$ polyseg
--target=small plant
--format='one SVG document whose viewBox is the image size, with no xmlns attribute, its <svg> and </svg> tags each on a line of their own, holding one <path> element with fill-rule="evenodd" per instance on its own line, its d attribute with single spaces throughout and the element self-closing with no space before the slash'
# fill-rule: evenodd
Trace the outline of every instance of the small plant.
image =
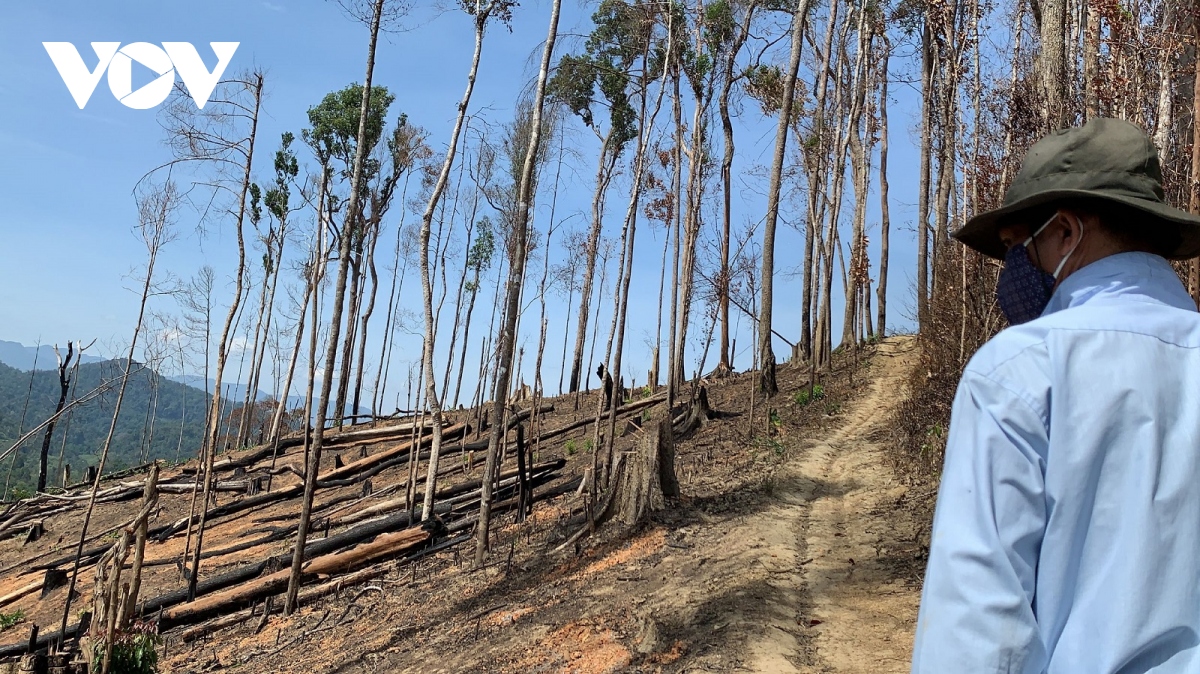
<svg viewBox="0 0 1200 674">
<path fill-rule="evenodd" d="M 651 397 L 653 393 L 651 386 L 648 384 L 642 388 L 642 398 L 645 399 Z"/>
<path fill-rule="evenodd" d="M 756 447 L 771 452 L 777 457 L 782 457 L 785 451 L 783 443 L 777 439 L 770 437 L 766 437 L 756 436 L 751 443 Z"/>
<path fill-rule="evenodd" d="M 565 446 L 565 450 L 568 456 L 573 456 L 578 452 L 576 441 L 573 439 L 566 441 Z"/>
<path fill-rule="evenodd" d="M 644 409 L 641 415 L 641 423 L 648 423 L 651 417 L 650 410 L 648 409 Z"/>
<path fill-rule="evenodd" d="M 161 642 L 161 638 L 156 632 L 153 626 L 146 623 L 137 622 L 127 630 L 121 630 L 116 633 L 112 646 L 108 671 L 126 674 L 156 674 L 158 661 L 157 647 Z M 105 644 L 101 641 L 95 644 L 92 672 L 97 673 L 101 671 L 105 652 Z"/>
<path fill-rule="evenodd" d="M 813 401 L 823 399 L 825 395 L 822 385 L 816 383 L 812 388 L 811 399 L 808 388 L 803 388 L 795 394 L 793 399 L 796 404 L 800 406 L 806 406 Z"/>
<path fill-rule="evenodd" d="M 777 431 L 782 425 L 782 421 L 778 413 L 774 408 L 769 411 L 769 423 L 772 429 Z"/>
<path fill-rule="evenodd" d="M 16 486 L 11 489 L 11 495 L 14 500 L 22 500 L 30 498 L 33 496 L 33 492 L 28 488 L 20 486 Z"/>
<path fill-rule="evenodd" d="M 590 454 L 594 449 L 592 440 L 588 439 L 589 440 L 585 440 L 584 445 L 585 450 Z"/>
<path fill-rule="evenodd" d="M 10 613 L 0 612 L 0 631 L 6 630 L 21 622 L 25 619 L 25 615 L 23 611 L 18 609 Z"/>
</svg>

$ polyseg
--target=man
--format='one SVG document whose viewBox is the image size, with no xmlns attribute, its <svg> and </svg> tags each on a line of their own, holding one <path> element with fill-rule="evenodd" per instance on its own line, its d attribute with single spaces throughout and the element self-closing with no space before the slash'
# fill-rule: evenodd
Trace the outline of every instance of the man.
<svg viewBox="0 0 1200 674">
<path fill-rule="evenodd" d="M 966 367 L 954 402 L 914 648 L 912 672 L 942 674 L 1200 672 L 1200 313 L 1166 258 L 1183 259 L 1200 254 L 1200 219 L 1164 204 L 1157 150 L 1137 127 L 1118 120 L 1096 119 L 1079 128 L 1055 132 L 1032 147 L 999 210 L 976 216 L 954 235 L 965 245 L 1004 262 L 997 289 L 999 304 L 1012 325 L 982 347 Z"/>
</svg>

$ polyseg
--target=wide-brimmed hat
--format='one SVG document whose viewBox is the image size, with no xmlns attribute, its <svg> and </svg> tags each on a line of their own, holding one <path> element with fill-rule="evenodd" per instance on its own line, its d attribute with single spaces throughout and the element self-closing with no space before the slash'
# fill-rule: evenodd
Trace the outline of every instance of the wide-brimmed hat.
<svg viewBox="0 0 1200 674">
<path fill-rule="evenodd" d="M 1143 211 L 1148 217 L 1138 225 L 1173 229 L 1179 233 L 1179 243 L 1167 256 L 1177 260 L 1200 256 L 1200 217 L 1172 207 L 1165 203 L 1160 162 L 1156 148 L 1144 132 L 1133 124 L 1118 119 L 1096 118 L 1079 127 L 1058 130 L 1035 143 L 1029 150 L 1017 175 L 1006 193 L 1002 207 L 975 216 L 953 234 L 958 241 L 990 257 L 1002 259 L 1007 251 L 998 233 L 1000 227 L 1021 211 L 1052 204 L 1056 201 L 1078 198 L 1104 199 Z"/>
</svg>

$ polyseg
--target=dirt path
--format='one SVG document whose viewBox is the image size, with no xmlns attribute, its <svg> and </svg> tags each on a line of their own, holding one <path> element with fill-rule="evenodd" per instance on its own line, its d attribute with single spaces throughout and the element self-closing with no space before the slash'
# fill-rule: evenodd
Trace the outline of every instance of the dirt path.
<svg viewBox="0 0 1200 674">
<path fill-rule="evenodd" d="M 721 534 L 703 542 L 703 549 L 718 551 L 712 558 L 693 558 L 667 574 L 679 580 L 662 586 L 653 597 L 664 601 L 659 610 L 680 612 L 698 629 L 708 617 L 716 619 L 713 636 L 728 629 L 732 634 L 718 640 L 731 647 L 744 640 L 744 648 L 717 648 L 682 659 L 680 671 L 835 672 L 908 672 L 919 595 L 917 587 L 887 565 L 888 552 L 902 544 L 887 511 L 905 489 L 896 480 L 872 434 L 885 422 L 914 361 L 913 341 L 901 338 L 885 341 L 871 364 L 871 387 L 839 415 L 842 421 L 835 431 L 819 441 L 810 441 L 774 477 L 758 510 L 719 529 Z M 661 566 L 673 567 L 668 557 Z"/>
<path fill-rule="evenodd" d="M 167 671 L 207 671 L 219 665 L 234 671 L 272 671 L 322 674 L 372 672 L 614 674 L 628 672 L 906 673 L 918 603 L 920 547 L 915 541 L 920 519 L 899 511 L 905 491 L 885 460 L 884 430 L 916 357 L 910 338 L 892 338 L 881 344 L 855 377 L 860 389 L 839 378 L 828 381 L 831 397 L 803 407 L 793 399 L 807 373 L 781 367 L 781 393 L 771 402 L 780 416 L 775 432 L 747 441 L 748 418 L 738 406 L 752 385 L 753 372 L 713 386 L 714 408 L 737 413 L 709 425 L 682 443 L 676 464 L 687 499 L 659 512 L 635 534 L 610 529 L 577 553 L 549 553 L 563 539 L 529 537 L 538 528 L 502 525 L 496 536 L 512 533 L 489 565 L 477 570 L 456 563 L 461 552 L 449 552 L 419 568 L 399 568 L 366 588 L 310 605 L 290 619 L 276 618 L 259 634 L 252 621 L 218 638 L 176 651 Z M 543 530 L 570 532 L 554 523 L 567 516 L 578 497 L 566 496 L 536 512 Z"/>
</svg>

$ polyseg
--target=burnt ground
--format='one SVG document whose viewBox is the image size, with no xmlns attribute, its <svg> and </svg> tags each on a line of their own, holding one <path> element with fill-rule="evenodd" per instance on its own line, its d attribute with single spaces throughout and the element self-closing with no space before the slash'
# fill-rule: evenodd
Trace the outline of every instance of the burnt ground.
<svg viewBox="0 0 1200 674">
<path fill-rule="evenodd" d="M 778 370 L 779 396 L 749 402 L 757 372 L 706 382 L 715 419 L 677 443 L 677 471 L 684 497 L 651 514 L 650 520 L 631 532 L 612 522 L 565 550 L 555 550 L 578 529 L 583 499 L 572 492 L 537 504 L 529 521 L 517 524 L 509 513 L 496 520 L 491 551 L 483 567 L 472 568 L 473 542 L 407 563 L 384 562 L 380 576 L 303 606 L 291 617 L 254 618 L 191 641 L 178 628 L 163 635 L 161 671 L 332 672 L 701 672 L 706 671 L 907 672 L 927 531 L 922 514 L 930 495 L 898 478 L 887 459 L 890 421 L 915 358 L 913 339 L 899 337 L 862 352 L 856 369 L 849 354 L 837 354 L 834 372 L 823 379 L 824 397 L 805 405 L 795 397 L 807 385 L 807 370 L 784 365 Z M 47 536 L 26 546 L 17 538 L 0 542 L 0 596 L 39 577 L 22 573 L 36 556 L 50 557 L 69 552 L 82 524 L 79 510 L 46 518 Z M 284 522 L 299 511 L 297 498 L 216 522 L 206 535 L 205 549 L 227 547 L 262 533 L 270 517 Z M 577 477 L 592 463 L 590 426 L 537 447 L 535 461 L 565 458 L 568 464 L 549 488 Z M 153 596 L 182 586 L 174 563 L 184 548 L 184 535 L 148 547 L 142 596 Z M 23 610 L 27 621 L 0 633 L 0 642 L 18 641 L 32 620 L 52 630 L 60 619 L 64 589 L 41 599 L 36 592 L 4 608 Z M 288 539 L 203 561 L 202 578 L 289 550 Z M 540 421 L 549 430 L 595 412 L 594 392 L 575 411 L 572 396 L 551 400 L 556 409 Z M 137 510 L 137 501 L 99 505 L 89 532 L 117 527 Z M 406 482 L 408 468 L 400 465 L 371 478 L 377 495 L 354 505 L 361 508 L 392 497 L 385 488 Z M 165 494 L 153 526 L 187 516 L 190 497 Z M 359 485 L 319 490 L 317 505 L 358 493 Z M 79 608 L 89 605 L 93 570 L 86 566 L 80 576 Z M 479 477 L 480 465 L 443 480 L 447 484 Z M 631 428 L 617 447 L 632 446 L 642 432 Z M 287 474 L 275 479 L 275 489 L 299 481 Z M 370 454 L 392 447 L 395 442 L 367 446 Z M 279 461 L 301 463 L 295 449 Z M 468 460 L 451 450 L 448 461 Z M 242 497 L 220 494 L 219 503 Z M 646 416 L 662 416 L 661 404 Z"/>
</svg>

